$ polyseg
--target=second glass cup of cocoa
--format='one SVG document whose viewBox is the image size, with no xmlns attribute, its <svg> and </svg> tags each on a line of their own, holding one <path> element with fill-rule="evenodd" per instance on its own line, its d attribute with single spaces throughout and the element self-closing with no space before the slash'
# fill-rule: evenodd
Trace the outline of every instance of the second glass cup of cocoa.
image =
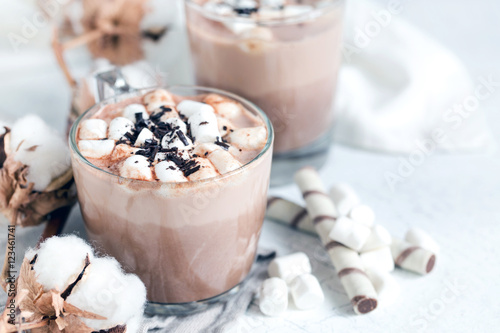
<svg viewBox="0 0 500 333">
<path fill-rule="evenodd" d="M 272 184 L 282 184 L 290 181 L 295 170 L 306 164 L 312 164 L 319 168 L 324 162 L 331 142 L 333 121 L 333 106 L 341 57 L 341 41 L 344 5 L 344 0 L 258 1 L 185 0 L 187 23 L 197 84 L 231 91 L 248 99 L 258 105 L 269 117 L 275 129 L 275 139 Z M 251 6 L 252 2 L 256 8 L 246 8 L 237 6 Z M 265 6 L 269 2 L 273 7 Z"/>
<path fill-rule="evenodd" d="M 116 258 L 128 272 L 136 273 L 147 287 L 149 305 L 146 312 L 161 314 L 186 314 L 200 310 L 237 290 L 238 286 L 248 274 L 254 260 L 265 212 L 271 165 L 273 138 L 273 129 L 266 115 L 255 105 L 233 94 L 214 89 L 197 87 L 167 87 L 168 91 L 178 100 L 214 95 L 236 102 L 265 127 L 267 134 L 265 145 L 257 155 L 237 169 L 212 178 L 179 182 L 163 182 L 153 179 L 149 181 L 122 177 L 106 164 L 106 160 L 87 158 L 80 148 L 79 133 L 82 122 L 88 119 L 103 119 L 109 122 L 111 114 L 119 114 L 124 107 L 141 100 L 142 96 L 156 89 L 146 89 L 120 93 L 97 104 L 80 117 L 74 124 L 70 133 L 71 156 L 80 205 L 89 239 L 103 252 Z M 121 142 L 117 142 L 112 154 L 117 150 Z"/>
</svg>

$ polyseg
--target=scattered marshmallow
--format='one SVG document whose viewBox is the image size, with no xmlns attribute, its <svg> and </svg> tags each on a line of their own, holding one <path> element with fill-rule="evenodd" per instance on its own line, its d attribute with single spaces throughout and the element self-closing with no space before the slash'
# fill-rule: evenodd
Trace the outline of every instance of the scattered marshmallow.
<svg viewBox="0 0 500 333">
<path fill-rule="evenodd" d="M 37 191 L 42 191 L 55 179 L 62 175 L 71 167 L 69 150 L 65 140 L 54 130 L 47 125 L 40 117 L 33 115 L 28 115 L 15 122 L 11 129 L 10 136 L 10 149 L 14 154 L 14 159 L 29 167 L 26 177 L 27 181 L 34 184 L 33 190 Z"/>
<path fill-rule="evenodd" d="M 285 282 L 290 283 L 293 279 L 302 274 L 309 273 L 312 271 L 311 266 L 309 259 L 305 253 L 301 252 L 297 252 L 289 255 L 276 258 L 271 261 L 268 267 L 268 274 L 272 277 L 278 277 L 284 280 Z"/>
<path fill-rule="evenodd" d="M 267 141 L 267 129 L 263 126 L 259 126 L 257 127 L 236 129 L 232 132 L 227 135 L 228 142 L 235 146 L 239 148 L 246 149 L 262 149 L 265 145 Z"/>
<path fill-rule="evenodd" d="M 134 145 L 137 147 L 139 147 L 143 146 L 146 142 L 146 140 L 154 140 L 154 134 L 147 128 L 143 128 L 139 134 L 136 140 Z"/>
<path fill-rule="evenodd" d="M 125 134 L 131 132 L 134 126 L 134 123 L 130 120 L 124 117 L 117 117 L 112 120 L 109 125 L 108 133 L 108 137 L 109 139 L 117 141 L 123 138 Z"/>
<path fill-rule="evenodd" d="M 434 267 L 436 259 L 436 255 L 430 251 L 418 246 L 413 245 L 397 238 L 392 238 L 391 250 L 394 261 L 396 265 L 402 268 L 422 275 L 430 273 Z"/>
<path fill-rule="evenodd" d="M 301 310 L 307 310 L 315 308 L 319 306 L 323 303 L 324 299 L 324 294 L 317 278 L 311 274 L 306 273 L 298 276 L 294 278 L 291 282 L 289 286 L 292 297 L 297 308 Z"/>
<path fill-rule="evenodd" d="M 205 103 L 198 102 L 191 100 L 184 100 L 177 105 L 177 109 L 181 115 L 182 115 L 188 118 L 199 112 L 210 112 L 214 113 L 215 112 L 212 106 Z"/>
<path fill-rule="evenodd" d="M 394 277 L 390 273 L 383 271 L 375 269 L 366 269 L 366 273 L 374 286 L 378 296 L 379 306 L 382 307 L 386 307 L 395 303 L 400 294 L 401 289 L 398 283 Z"/>
<path fill-rule="evenodd" d="M 112 153 L 115 146 L 114 140 L 79 140 L 78 145 L 79 149 L 83 156 L 89 158 L 93 158 L 97 159 L 104 158 L 108 156 Z"/>
<path fill-rule="evenodd" d="M 405 236 L 405 239 L 408 243 L 419 246 L 432 252 L 439 255 L 440 247 L 436 241 L 427 233 L 423 230 L 419 228 L 413 227 L 408 230 Z"/>
<path fill-rule="evenodd" d="M 170 161 L 163 161 L 155 165 L 155 172 L 158 179 L 163 182 L 183 182 L 187 181 L 187 180 L 182 171 L 178 168 L 174 162 Z"/>
<path fill-rule="evenodd" d="M 194 140 L 199 143 L 214 142 L 220 139 L 220 134 L 218 129 L 218 125 L 217 118 L 213 111 L 208 111 L 202 110 L 195 113 L 190 116 L 188 122 L 190 125 L 192 136 Z"/>
<path fill-rule="evenodd" d="M 338 211 L 341 216 L 348 215 L 351 210 L 360 203 L 359 198 L 354 190 L 347 184 L 343 183 L 341 184 L 337 184 L 333 186 L 330 190 L 330 196 L 335 204 Z"/>
<path fill-rule="evenodd" d="M 366 269 L 370 268 L 371 269 L 376 269 L 387 272 L 390 272 L 394 270 L 394 259 L 393 261 L 391 250 L 389 246 L 388 246 L 374 250 L 361 253 L 360 256 L 361 259 L 365 268 Z"/>
<path fill-rule="evenodd" d="M 123 111 L 123 117 L 124 117 L 135 123 L 137 119 L 136 114 L 141 114 L 143 119 L 149 119 L 149 116 L 145 107 L 141 104 L 131 104 L 127 106 L 126 106 L 124 110 Z"/>
<path fill-rule="evenodd" d="M 88 119 L 81 122 L 79 130 L 79 138 L 83 140 L 94 140 L 105 139 L 107 136 L 107 131 L 108 127 L 106 122 L 101 119 Z"/>
<path fill-rule="evenodd" d="M 288 306 L 288 287 L 285 281 L 279 278 L 275 277 L 271 277 L 263 282 L 260 289 L 259 306 L 262 313 L 269 316 L 278 316 L 286 310 Z"/>
<path fill-rule="evenodd" d="M 146 106 L 146 108 L 150 113 L 164 106 L 175 106 L 175 102 L 173 96 L 167 91 L 163 89 L 158 89 L 146 94 L 143 98 L 143 102 Z"/>
<path fill-rule="evenodd" d="M 336 221 L 331 230 L 329 234 L 329 238 L 340 243 L 357 251 L 361 250 L 361 249 L 369 237 L 371 233 L 371 229 L 365 225 L 361 223 L 352 220 L 346 217 L 339 217 Z"/>
<path fill-rule="evenodd" d="M 375 219 L 375 214 L 371 207 L 361 204 L 352 208 L 348 215 L 351 219 L 355 221 L 363 224 L 371 228 L 374 223 Z"/>
<path fill-rule="evenodd" d="M 141 155 L 135 155 L 126 159 L 120 167 L 119 174 L 123 177 L 132 179 L 145 180 L 152 180 L 152 172 L 150 167 L 150 163 L 146 157 Z"/>
<path fill-rule="evenodd" d="M 361 249 L 360 252 L 365 252 L 388 246 L 392 243 L 392 237 L 389 232 L 386 228 L 380 225 L 374 225 L 371 229 L 370 235 Z"/>
</svg>

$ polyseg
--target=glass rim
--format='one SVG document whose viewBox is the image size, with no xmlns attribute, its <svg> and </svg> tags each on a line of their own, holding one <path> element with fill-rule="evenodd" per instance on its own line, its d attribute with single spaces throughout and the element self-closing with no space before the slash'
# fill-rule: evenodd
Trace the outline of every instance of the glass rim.
<svg viewBox="0 0 500 333">
<path fill-rule="evenodd" d="M 274 129 L 271 122 L 268 117 L 262 109 L 253 103 L 246 99 L 230 92 L 219 89 L 193 85 L 176 85 L 172 86 L 164 85 L 158 85 L 149 87 L 132 90 L 126 93 L 111 96 L 94 104 L 78 117 L 72 125 L 69 134 L 69 147 L 83 163 L 103 173 L 116 178 L 133 182 L 152 184 L 156 184 L 172 186 L 190 184 L 199 184 L 217 181 L 227 178 L 240 173 L 244 171 L 253 164 L 262 158 L 269 150 L 273 144 L 274 136 Z M 82 120 L 92 111 L 100 105 L 115 99 L 120 96 L 125 96 L 149 91 L 161 88 L 169 90 L 179 89 L 181 90 L 186 89 L 198 90 L 206 92 L 219 94 L 237 101 L 242 104 L 247 108 L 248 106 L 254 109 L 264 122 L 268 133 L 266 143 L 257 156 L 237 169 L 231 171 L 217 176 L 213 177 L 190 181 L 178 182 L 167 182 L 143 180 L 124 177 L 101 168 L 92 163 L 81 153 L 76 141 L 76 136 L 77 130 Z"/>
<path fill-rule="evenodd" d="M 198 11 L 202 15 L 207 18 L 222 22 L 254 23 L 258 25 L 269 26 L 277 26 L 301 23 L 310 20 L 320 17 L 333 10 L 343 3 L 346 1 L 344 0 L 330 0 L 329 3 L 320 8 L 314 8 L 313 11 L 290 17 L 276 18 L 253 19 L 248 17 L 238 16 L 228 16 L 215 13 L 210 13 L 203 10 L 203 6 L 194 0 L 184 0 L 185 4 Z"/>
</svg>

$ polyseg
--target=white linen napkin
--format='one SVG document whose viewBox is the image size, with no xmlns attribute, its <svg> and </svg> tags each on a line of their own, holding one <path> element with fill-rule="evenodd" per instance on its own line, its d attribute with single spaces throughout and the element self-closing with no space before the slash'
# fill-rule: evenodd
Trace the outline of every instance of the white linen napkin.
<svg viewBox="0 0 500 333">
<path fill-rule="evenodd" d="M 402 12 L 397 12 L 388 7 L 377 6 L 372 2 L 364 0 L 347 1 L 344 43 L 343 51 L 344 61 L 339 76 L 336 111 L 337 112 L 336 141 L 345 144 L 371 150 L 396 153 L 408 153 L 418 149 L 418 143 L 432 138 L 433 132 L 442 130 L 445 135 L 437 150 L 449 152 L 466 152 L 485 149 L 492 143 L 491 134 L 486 124 L 484 115 L 481 110 L 481 100 L 475 96 L 475 90 L 479 85 L 482 93 L 487 95 L 489 86 L 483 82 L 487 77 L 471 80 L 463 64 L 454 54 L 401 18 Z M 464 117 L 452 109 L 458 104 L 470 115 Z M 406 2 L 402 0 L 400 10 L 404 11 Z"/>
</svg>

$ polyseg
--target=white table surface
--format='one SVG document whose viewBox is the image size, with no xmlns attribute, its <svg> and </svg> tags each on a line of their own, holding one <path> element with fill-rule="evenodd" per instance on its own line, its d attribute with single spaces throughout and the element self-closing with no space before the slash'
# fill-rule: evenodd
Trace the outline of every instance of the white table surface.
<svg viewBox="0 0 500 333">
<path fill-rule="evenodd" d="M 335 145 L 321 174 L 327 186 L 338 181 L 348 182 L 358 191 L 363 201 L 375 208 L 378 222 L 390 229 L 393 234 L 402 236 L 409 226 L 418 226 L 430 232 L 442 246 L 434 273 L 423 277 L 398 270 L 395 274 L 402 287 L 402 294 L 396 304 L 364 316 L 355 316 L 343 290 L 317 239 L 266 220 L 261 240 L 262 247 L 277 249 L 279 254 L 305 250 L 313 260 L 313 270 L 320 280 L 326 295 L 326 301 L 320 309 L 306 312 L 291 310 L 282 318 L 267 318 L 260 315 L 255 305 L 233 326 L 236 332 L 495 332 L 500 326 L 500 286 L 497 281 L 500 276 L 500 251 L 497 244 L 500 239 L 500 155 L 498 151 L 474 155 L 432 155 L 408 177 L 393 190 L 385 183 L 384 172 L 397 170 L 401 156 L 382 155 Z M 454 51 L 466 64 L 473 78 L 491 75 L 500 82 L 500 46 L 498 38 L 500 3 L 494 0 L 462 1 L 443 0 L 438 2 L 429 0 L 414 1 L 402 0 L 405 9 L 402 15 Z M 20 115 L 32 112 L 38 113 L 58 128 L 63 129 L 69 100 L 69 91 L 49 51 L 42 48 L 35 60 L 22 52 L 14 56 L 4 40 L 0 45 L 0 92 L 0 119 L 12 120 Z M 481 108 L 487 115 L 496 140 L 500 140 L 500 90 L 481 104 Z M 84 231 L 79 210 L 75 208 L 65 232 L 77 232 L 84 236 Z M 299 202 L 300 195 L 295 185 L 271 190 Z M 26 234 L 40 232 L 39 228 L 19 233 L 19 238 Z M 376 0 L 384 5 L 388 1 Z"/>
</svg>

